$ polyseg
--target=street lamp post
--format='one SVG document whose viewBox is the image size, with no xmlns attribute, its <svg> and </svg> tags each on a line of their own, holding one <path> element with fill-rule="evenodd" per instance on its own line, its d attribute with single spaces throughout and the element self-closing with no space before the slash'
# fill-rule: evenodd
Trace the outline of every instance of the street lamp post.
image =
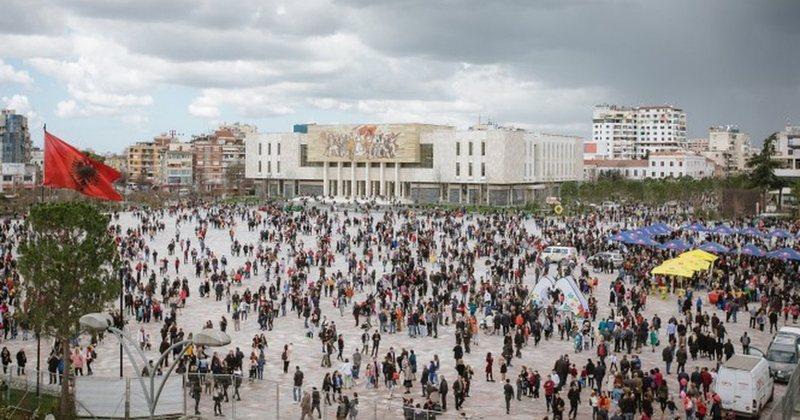
<svg viewBox="0 0 800 420">
<path fill-rule="evenodd" d="M 177 365 L 177 361 L 170 367 L 156 388 L 156 367 L 160 366 L 174 349 L 181 348 L 181 354 L 185 353 L 188 346 L 192 344 L 205 347 L 218 347 L 230 344 L 231 338 L 223 331 L 203 330 L 194 334 L 190 333 L 187 339 L 173 344 L 160 355 L 158 361 L 152 366 L 148 364 L 148 360 L 141 348 L 137 346 L 136 342 L 119 329 L 113 326 L 113 321 L 109 315 L 104 313 L 92 313 L 80 317 L 80 324 L 83 328 L 96 332 L 107 331 L 115 335 L 119 340 L 136 372 L 143 372 L 146 368 L 149 378 L 149 387 L 140 374 L 137 378 L 142 388 L 148 407 L 151 420 L 155 415 L 155 411 L 162 391 L 169 377 Z M 130 349 L 131 344 L 140 357 L 145 368 L 140 368 Z"/>
</svg>

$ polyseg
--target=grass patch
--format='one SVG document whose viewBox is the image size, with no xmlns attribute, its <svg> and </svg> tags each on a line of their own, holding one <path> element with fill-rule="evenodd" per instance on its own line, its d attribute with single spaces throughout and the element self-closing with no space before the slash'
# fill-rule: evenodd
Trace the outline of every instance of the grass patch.
<svg viewBox="0 0 800 420">
<path fill-rule="evenodd" d="M 58 415 L 58 405 L 59 401 L 58 397 L 42 393 L 38 396 L 32 391 L 27 391 L 11 389 L 0 392 L 0 420 L 13 419 L 20 419 L 43 418 L 48 414 Z"/>
</svg>

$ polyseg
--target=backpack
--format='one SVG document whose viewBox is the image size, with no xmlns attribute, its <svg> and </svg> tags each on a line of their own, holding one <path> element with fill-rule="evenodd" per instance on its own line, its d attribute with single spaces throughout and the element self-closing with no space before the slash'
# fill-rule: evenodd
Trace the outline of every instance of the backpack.
<svg viewBox="0 0 800 420">
<path fill-rule="evenodd" d="M 281 359 L 284 361 L 286 361 L 288 357 L 287 353 L 284 350 L 281 355 Z"/>
</svg>

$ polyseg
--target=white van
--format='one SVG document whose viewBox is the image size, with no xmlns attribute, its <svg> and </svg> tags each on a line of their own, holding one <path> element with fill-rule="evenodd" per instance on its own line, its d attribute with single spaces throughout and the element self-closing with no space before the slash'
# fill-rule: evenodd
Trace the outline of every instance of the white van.
<svg viewBox="0 0 800 420">
<path fill-rule="evenodd" d="M 762 409 L 772 399 L 774 383 L 770 374 L 768 361 L 762 357 L 737 354 L 733 356 L 720 367 L 715 385 L 715 392 L 720 396 L 722 408 L 726 410 L 730 410 L 740 415 L 757 417 Z"/>
<path fill-rule="evenodd" d="M 558 246 L 551 246 L 544 249 L 541 254 L 541 259 L 544 261 L 548 261 L 552 263 L 558 263 L 564 259 L 570 259 L 573 261 L 577 261 L 577 252 L 576 248 L 572 247 Z"/>
</svg>

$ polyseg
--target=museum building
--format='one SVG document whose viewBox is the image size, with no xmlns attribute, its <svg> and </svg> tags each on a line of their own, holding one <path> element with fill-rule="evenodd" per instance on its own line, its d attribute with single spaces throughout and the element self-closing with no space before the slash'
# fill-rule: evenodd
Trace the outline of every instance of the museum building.
<svg viewBox="0 0 800 420">
<path fill-rule="evenodd" d="M 465 131 L 446 126 L 413 123 L 393 124 L 320 125 L 314 124 L 295 125 L 292 133 L 250 133 L 246 139 L 246 178 L 254 180 L 258 194 L 285 197 L 307 196 L 395 198 L 420 203 L 448 203 L 504 205 L 518 205 L 549 196 L 563 181 L 581 181 L 583 174 L 583 141 L 580 137 L 536 133 L 492 124 L 476 125 Z"/>
</svg>

